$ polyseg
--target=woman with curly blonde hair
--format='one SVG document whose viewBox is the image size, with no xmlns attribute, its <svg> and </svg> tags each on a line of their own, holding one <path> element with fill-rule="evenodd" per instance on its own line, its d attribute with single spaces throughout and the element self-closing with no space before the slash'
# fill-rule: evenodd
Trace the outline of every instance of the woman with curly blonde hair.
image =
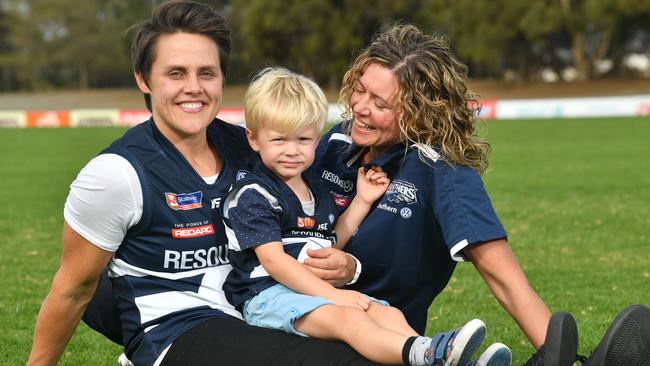
<svg viewBox="0 0 650 366">
<path fill-rule="evenodd" d="M 478 113 L 480 106 L 480 98 L 467 87 L 467 67 L 456 59 L 450 52 L 445 38 L 426 35 L 411 25 L 400 25 L 386 31 L 369 47 L 359 55 L 344 77 L 339 99 L 345 110 L 344 119 L 349 122 L 353 121 L 351 101 L 355 91 L 359 86 L 358 81 L 371 64 L 383 66 L 392 72 L 397 82 L 398 89 L 395 98 L 400 114 L 397 124 L 400 134 L 400 139 L 415 147 L 425 156 L 431 158 L 440 155 L 442 159 L 450 163 L 468 166 L 483 174 L 488 165 L 489 144 L 477 136 Z M 439 154 L 433 151 L 439 150 Z"/>
<path fill-rule="evenodd" d="M 544 343 L 549 320 L 557 345 L 546 345 L 546 364 L 568 366 L 568 359 L 575 357 L 577 342 L 573 317 L 563 312 L 551 320 L 551 312 L 529 284 L 509 246 L 506 232 L 495 213 L 479 175 L 487 169 L 490 146 L 478 134 L 480 99 L 467 85 L 467 68 L 451 52 L 445 38 L 425 34 L 412 25 L 398 24 L 384 30 L 355 60 L 343 79 L 340 101 L 344 108 L 344 121 L 320 141 L 317 162 L 318 172 L 327 185 L 334 201 L 344 209 L 354 195 L 354 184 L 358 166 L 381 166 L 391 180 L 390 186 L 347 245 L 346 251 L 357 259 L 357 263 L 338 271 L 349 276 L 338 276 L 329 257 L 338 257 L 333 251 L 321 250 L 304 262 L 318 272 L 331 271 L 331 279 L 346 283 L 353 289 L 385 300 L 402 311 L 413 328 L 421 333 L 425 329 L 428 309 L 435 297 L 446 287 L 458 261 L 470 260 L 484 279 L 498 301 L 517 323 L 534 346 L 539 349 Z"/>
</svg>

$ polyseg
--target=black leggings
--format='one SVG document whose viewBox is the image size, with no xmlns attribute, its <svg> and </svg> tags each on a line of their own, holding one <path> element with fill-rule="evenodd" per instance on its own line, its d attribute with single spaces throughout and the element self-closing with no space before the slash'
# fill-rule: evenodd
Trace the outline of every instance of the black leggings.
<svg viewBox="0 0 650 366">
<path fill-rule="evenodd" d="M 234 318 L 225 317 L 211 319 L 193 328 L 176 339 L 163 360 L 161 366 L 189 365 L 240 365 L 244 366 L 255 365 L 263 365 L 292 366 L 296 365 L 323 366 L 350 366 L 375 365 L 362 357 L 346 344 L 313 339 L 292 335 L 279 331 L 251 326 Z M 83 321 L 90 327 L 118 344 L 123 345 L 119 316 L 111 283 L 105 270 L 96 293 L 83 316 Z"/>
<path fill-rule="evenodd" d="M 216 318 L 207 321 L 187 332 L 176 339 L 160 366 L 203 365 L 220 365 L 247 366 L 251 365 L 288 366 L 306 365 L 313 366 L 324 366 L 329 365 L 348 366 L 375 365 L 363 358 L 346 344 L 290 335 L 281 331 L 267 329 L 248 325 L 242 321 L 232 318 Z"/>
</svg>

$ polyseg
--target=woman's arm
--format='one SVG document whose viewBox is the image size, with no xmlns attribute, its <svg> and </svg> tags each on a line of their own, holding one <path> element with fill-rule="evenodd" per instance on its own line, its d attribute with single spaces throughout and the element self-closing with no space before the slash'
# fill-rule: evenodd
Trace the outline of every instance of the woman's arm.
<svg viewBox="0 0 650 366">
<path fill-rule="evenodd" d="M 277 242 L 273 242 L 254 247 L 255 253 L 266 271 L 277 281 L 287 287 L 299 293 L 307 295 L 324 297 L 340 305 L 357 307 L 363 310 L 367 310 L 369 306 L 369 301 L 368 297 L 355 291 L 337 289 L 327 282 L 322 280 L 300 264 L 296 259 L 285 253 L 281 243 Z"/>
<path fill-rule="evenodd" d="M 43 303 L 37 319 L 32 348 L 28 361 L 28 365 L 56 365 L 71 337 L 86 307 L 92 298 L 97 286 L 101 274 L 111 257 L 113 253 L 102 250 L 85 239 L 72 229 L 66 222 L 63 229 L 63 246 L 60 266 L 53 280 L 51 288 Z"/>
<path fill-rule="evenodd" d="M 498 301 L 517 323 L 534 347 L 538 349 L 544 342 L 547 327 L 551 314 L 547 306 L 532 288 L 518 263 L 507 242 L 502 239 L 476 245 L 469 246 L 464 249 L 464 254 L 473 264 L 485 281 Z"/>
</svg>

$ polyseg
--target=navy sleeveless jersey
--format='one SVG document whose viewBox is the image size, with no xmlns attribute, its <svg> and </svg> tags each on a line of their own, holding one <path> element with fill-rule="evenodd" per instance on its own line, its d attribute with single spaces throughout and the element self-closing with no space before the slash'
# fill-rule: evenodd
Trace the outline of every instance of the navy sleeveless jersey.
<svg viewBox="0 0 650 366">
<path fill-rule="evenodd" d="M 229 189 L 239 169 L 250 169 L 257 157 L 248 146 L 243 129 L 215 119 L 207 129 L 208 140 L 220 154 L 223 166 L 215 184 L 206 184 L 175 147 L 163 136 L 151 119 L 130 129 L 102 153 L 118 154 L 129 161 L 137 173 L 143 191 L 143 212 L 140 222 L 128 230 L 120 246 L 109 263 L 109 272 L 119 306 L 127 356 L 136 364 L 148 365 L 153 363 L 161 353 L 176 337 L 208 319 L 221 316 L 240 316 L 226 300 L 222 290 L 222 284 L 231 269 L 227 256 L 227 240 L 220 214 L 220 199 Z"/>
<path fill-rule="evenodd" d="M 506 232 L 495 214 L 480 177 L 473 169 L 461 166 L 452 166 L 441 160 L 423 162 L 419 157 L 418 150 L 399 144 L 374 160 L 371 164 L 383 167 L 391 181 L 386 193 L 371 210 L 355 236 L 350 240 L 344 249 L 360 260 L 363 269 L 358 282 L 350 288 L 374 297 L 384 299 L 403 312 L 411 326 L 422 335 L 425 329 L 428 308 L 434 299 L 448 283 L 457 261 L 462 260 L 462 249 L 468 245 L 506 237 Z M 350 138 L 342 132 L 343 124 L 338 124 L 319 143 L 314 170 L 326 184 L 330 194 L 339 208 L 345 209 L 354 195 L 357 171 L 366 150 L 351 143 Z"/>
<path fill-rule="evenodd" d="M 301 203 L 298 198 L 288 186 L 264 165 L 260 163 L 253 171 L 234 184 L 223 205 L 223 216 L 229 238 L 229 258 L 234 270 L 228 275 L 224 288 L 227 298 L 234 306 L 241 308 L 244 302 L 265 289 L 278 283 L 263 269 L 252 248 L 259 245 L 277 241 L 282 243 L 284 251 L 301 262 L 306 256 L 307 248 L 315 249 L 332 246 L 335 242 L 334 225 L 336 220 L 334 204 L 321 182 L 309 172 L 304 172 L 303 176 L 315 200 L 314 215 L 309 215 L 303 211 Z"/>
</svg>

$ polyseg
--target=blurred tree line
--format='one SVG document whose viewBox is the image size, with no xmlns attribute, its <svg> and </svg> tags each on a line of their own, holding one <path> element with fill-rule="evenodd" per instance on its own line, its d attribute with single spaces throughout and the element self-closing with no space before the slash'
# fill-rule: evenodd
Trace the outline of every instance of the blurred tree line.
<svg viewBox="0 0 650 366">
<path fill-rule="evenodd" d="M 469 65 L 471 77 L 530 81 L 538 79 L 542 69 L 560 71 L 573 66 L 578 80 L 607 76 L 625 76 L 624 57 L 632 53 L 650 54 L 650 0 L 296 0 L 202 0 L 223 13 L 229 21 L 233 42 L 230 83 L 247 82 L 251 74 L 261 67 L 280 64 L 310 76 L 327 86 L 336 87 L 350 61 L 383 25 L 399 21 L 412 22 L 425 31 L 447 35 L 455 52 Z M 129 35 L 125 31 L 131 24 L 149 15 L 157 0 L 0 0 L 0 90 L 5 91 L 65 88 L 97 88 L 133 86 L 128 52 Z M 606 73 L 596 71 L 594 65 L 605 60 L 611 65 Z"/>
</svg>

